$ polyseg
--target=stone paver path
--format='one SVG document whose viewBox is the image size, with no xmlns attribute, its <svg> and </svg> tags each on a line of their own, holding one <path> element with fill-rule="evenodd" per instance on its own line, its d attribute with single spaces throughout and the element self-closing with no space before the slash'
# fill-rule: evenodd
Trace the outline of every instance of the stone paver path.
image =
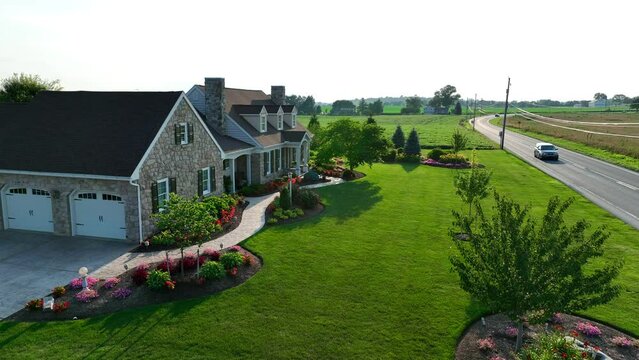
<svg viewBox="0 0 639 360">
<path fill-rule="evenodd" d="M 216 239 L 210 241 L 203 244 L 201 248 L 212 248 L 216 249 L 225 248 L 235 245 L 255 234 L 265 225 L 265 212 L 267 207 L 279 193 L 272 194 L 259 197 L 247 197 L 246 200 L 249 201 L 249 205 L 244 211 L 241 222 L 237 228 L 230 232 Z M 125 265 L 130 269 L 142 263 L 150 263 L 159 261 L 166 258 L 165 251 L 156 251 L 158 252 L 136 253 L 126 253 L 96 270 L 91 272 L 92 276 L 103 278 L 116 276 L 125 271 Z M 339 178 L 330 178 L 330 182 L 316 184 L 304 186 L 301 188 L 316 188 L 339 184 L 344 181 Z M 169 257 L 177 257 L 180 253 L 179 249 L 169 250 Z M 196 252 L 198 247 L 195 245 L 185 249 L 185 252 Z"/>
</svg>

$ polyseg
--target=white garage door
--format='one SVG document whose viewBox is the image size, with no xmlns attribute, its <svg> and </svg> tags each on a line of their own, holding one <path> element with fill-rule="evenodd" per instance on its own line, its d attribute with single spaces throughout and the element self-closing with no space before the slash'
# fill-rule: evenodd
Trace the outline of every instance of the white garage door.
<svg viewBox="0 0 639 360">
<path fill-rule="evenodd" d="M 52 206 L 50 193 L 44 190 L 33 188 L 9 188 L 5 194 L 8 224 L 7 228 L 16 229 L 49 232 L 53 232 Z"/>
<path fill-rule="evenodd" d="M 74 198 L 74 206 L 76 235 L 121 239 L 126 239 L 125 208 L 124 203 L 120 196 L 103 192 L 84 192 L 77 194 Z"/>
</svg>

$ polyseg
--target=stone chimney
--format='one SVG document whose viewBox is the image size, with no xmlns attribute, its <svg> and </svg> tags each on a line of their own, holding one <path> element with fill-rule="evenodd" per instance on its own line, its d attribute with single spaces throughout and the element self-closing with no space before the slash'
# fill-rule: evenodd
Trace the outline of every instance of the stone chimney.
<svg viewBox="0 0 639 360">
<path fill-rule="evenodd" d="M 275 103 L 273 104 L 280 105 L 284 105 L 286 101 L 285 88 L 285 86 L 271 86 L 271 101 Z"/>
<path fill-rule="evenodd" d="M 206 122 L 221 134 L 226 135 L 225 116 L 224 117 L 225 109 L 225 78 L 206 78 L 205 80 L 205 110 Z"/>
</svg>

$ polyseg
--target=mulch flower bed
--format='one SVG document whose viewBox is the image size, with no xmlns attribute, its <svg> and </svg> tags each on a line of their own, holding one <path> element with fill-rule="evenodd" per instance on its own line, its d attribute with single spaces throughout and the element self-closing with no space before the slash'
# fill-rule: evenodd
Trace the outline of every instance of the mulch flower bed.
<svg viewBox="0 0 639 360">
<path fill-rule="evenodd" d="M 436 167 L 441 167 L 455 169 L 467 169 L 471 167 L 471 164 L 467 162 L 465 163 L 443 163 L 439 162 L 436 160 L 428 158 L 428 159 L 422 161 L 421 164 Z"/>
<path fill-rule="evenodd" d="M 65 294 L 55 299 L 58 308 L 68 305 L 67 309 L 58 309 L 59 312 L 41 310 L 41 302 L 37 301 L 31 306 L 40 309 L 33 310 L 23 309 L 9 316 L 6 320 L 39 322 L 44 321 L 66 320 L 87 318 L 138 307 L 206 296 L 225 290 L 243 283 L 259 271 L 262 265 L 261 260 L 251 253 L 239 246 L 235 246 L 225 252 L 236 251 L 250 259 L 250 263 L 238 266 L 234 275 L 230 275 L 233 271 L 229 270 L 221 279 L 213 280 L 207 280 L 197 277 L 194 269 L 185 270 L 185 276 L 181 277 L 179 264 L 171 272 L 174 290 L 167 286 L 157 290 L 153 290 L 146 284 L 136 285 L 132 275 L 137 271 L 137 267 L 126 271 L 115 278 L 105 279 L 96 279 L 88 277 L 90 289 L 97 291 L 97 298 L 92 291 L 78 295 L 81 291 L 81 282 L 77 278 L 64 287 L 66 291 L 57 290 Z M 157 268 L 163 261 L 149 264 L 149 272 Z M 213 253 L 214 249 L 209 249 L 207 253 Z M 180 260 L 179 256 L 171 260 Z M 217 255 L 226 253 L 222 252 Z"/>
<path fill-rule="evenodd" d="M 558 331 L 566 336 L 571 336 L 598 349 L 613 359 L 639 359 L 639 341 L 615 329 L 597 322 L 572 315 L 560 314 L 553 323 L 524 326 L 523 345 L 532 344 L 536 336 L 545 332 Z M 517 331 L 515 326 L 506 316 L 499 314 L 485 317 L 486 328 L 483 327 L 480 319 L 468 328 L 458 343 L 455 359 L 462 360 L 514 359 L 514 351 Z M 484 345 L 489 343 L 494 349 L 480 350 L 480 342 Z M 624 346 L 614 345 L 624 338 L 630 342 Z M 596 336 L 588 336 L 584 333 L 600 334 Z"/>
<path fill-rule="evenodd" d="M 222 224 L 222 230 L 216 233 L 212 236 L 210 240 L 214 240 L 236 229 L 240 224 L 242 220 L 243 212 L 250 203 L 247 201 L 243 201 L 236 206 L 235 215 L 228 223 Z M 180 247 L 176 244 L 170 245 L 153 244 L 150 240 L 149 245 L 145 245 L 145 243 L 141 243 L 137 246 L 128 252 L 135 253 L 141 253 L 162 251 L 178 249 Z"/>
<path fill-rule="evenodd" d="M 316 216 L 323 212 L 325 208 L 324 204 L 319 203 L 315 208 L 311 209 L 303 209 L 305 215 L 298 216 L 295 218 L 291 218 L 283 220 L 278 220 L 278 222 L 274 224 L 269 224 L 269 220 L 274 217 L 272 214 L 267 208 L 266 213 L 266 224 L 269 226 L 287 224 L 293 223 L 305 220 Z"/>
</svg>

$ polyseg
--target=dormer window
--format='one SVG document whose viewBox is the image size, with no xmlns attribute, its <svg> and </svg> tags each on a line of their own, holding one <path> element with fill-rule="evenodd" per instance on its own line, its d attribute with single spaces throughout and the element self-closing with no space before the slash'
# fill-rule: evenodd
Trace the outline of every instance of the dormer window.
<svg viewBox="0 0 639 360">
<path fill-rule="evenodd" d="M 297 114 L 293 112 L 291 122 L 291 127 L 294 128 L 296 127 L 296 118 Z"/>
<path fill-rule="evenodd" d="M 283 128 L 284 117 L 283 114 L 278 114 L 277 117 L 277 128 L 278 130 L 282 130 Z"/>
<path fill-rule="evenodd" d="M 262 132 L 262 133 L 267 131 L 267 114 L 263 113 L 261 114 L 260 115 L 260 132 Z"/>
</svg>

